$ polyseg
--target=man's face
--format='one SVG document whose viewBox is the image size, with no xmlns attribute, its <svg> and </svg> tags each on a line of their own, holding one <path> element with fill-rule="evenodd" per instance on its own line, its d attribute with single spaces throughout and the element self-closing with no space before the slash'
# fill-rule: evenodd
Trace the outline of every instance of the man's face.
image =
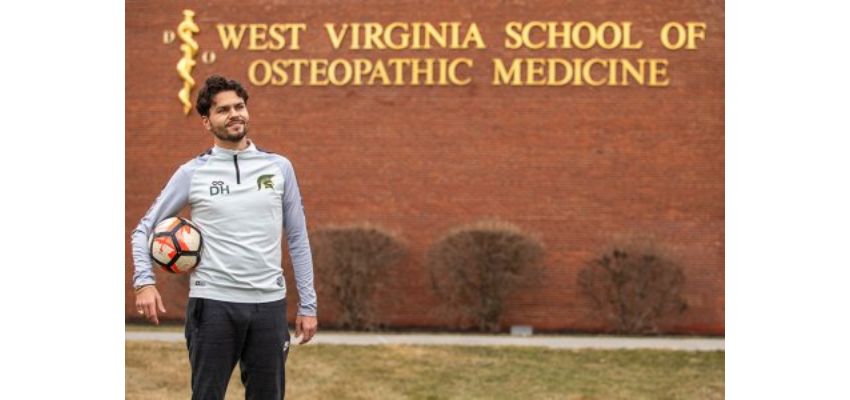
<svg viewBox="0 0 850 400">
<path fill-rule="evenodd" d="M 224 91 L 215 95 L 209 112 L 209 116 L 203 118 L 203 122 L 206 129 L 214 134 L 215 137 L 223 141 L 235 142 L 239 142 L 247 135 L 248 131 L 249 114 L 245 103 L 242 98 L 237 95 L 235 91 Z"/>
</svg>

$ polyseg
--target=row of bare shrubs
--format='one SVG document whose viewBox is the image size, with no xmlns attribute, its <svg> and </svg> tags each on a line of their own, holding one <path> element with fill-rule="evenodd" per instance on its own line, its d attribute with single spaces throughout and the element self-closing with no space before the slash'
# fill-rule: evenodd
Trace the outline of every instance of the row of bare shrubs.
<svg viewBox="0 0 850 400">
<path fill-rule="evenodd" d="M 518 289 L 533 289 L 540 285 L 543 275 L 544 247 L 538 239 L 509 223 L 497 221 L 485 221 L 452 229 L 432 244 L 425 256 L 429 285 L 442 303 L 439 312 L 453 321 L 453 328 L 497 332 L 509 298 Z M 619 333 L 657 333 L 660 321 L 683 312 L 687 307 L 681 292 L 684 276 L 682 268 L 664 257 L 656 248 L 629 243 L 613 245 L 610 250 L 587 262 L 578 275 L 577 285 L 594 306 L 592 319 L 604 319 L 609 330 Z M 406 244 L 393 232 L 368 224 L 322 228 L 310 234 L 319 290 L 323 298 L 332 301 L 340 313 L 335 325 L 348 329 L 371 330 L 379 328 L 381 320 L 375 302 L 378 295 L 399 296 L 404 294 L 382 292 L 391 274 L 410 255 Z"/>
</svg>

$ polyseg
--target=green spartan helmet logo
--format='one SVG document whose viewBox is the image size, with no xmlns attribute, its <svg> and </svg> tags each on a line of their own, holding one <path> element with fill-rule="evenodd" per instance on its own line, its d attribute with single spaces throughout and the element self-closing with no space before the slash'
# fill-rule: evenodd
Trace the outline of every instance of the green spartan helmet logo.
<svg viewBox="0 0 850 400">
<path fill-rule="evenodd" d="M 270 189 L 274 189 L 272 178 L 275 175 L 262 175 L 257 179 L 257 183 L 258 191 L 262 189 L 264 187 Z"/>
</svg>

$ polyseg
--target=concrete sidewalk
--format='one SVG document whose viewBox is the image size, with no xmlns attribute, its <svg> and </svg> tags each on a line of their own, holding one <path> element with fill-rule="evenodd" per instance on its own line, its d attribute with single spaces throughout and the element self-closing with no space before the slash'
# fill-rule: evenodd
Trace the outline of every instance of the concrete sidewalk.
<svg viewBox="0 0 850 400">
<path fill-rule="evenodd" d="M 357 333 L 326 332 L 319 332 L 310 343 L 318 345 L 446 345 L 473 346 L 532 346 L 559 349 L 654 349 L 696 351 L 725 351 L 725 338 L 655 337 L 580 336 L 556 335 L 537 335 L 526 337 L 502 335 L 455 334 Z M 181 342 L 185 340 L 182 332 L 125 331 L 125 341 L 158 341 Z"/>
</svg>

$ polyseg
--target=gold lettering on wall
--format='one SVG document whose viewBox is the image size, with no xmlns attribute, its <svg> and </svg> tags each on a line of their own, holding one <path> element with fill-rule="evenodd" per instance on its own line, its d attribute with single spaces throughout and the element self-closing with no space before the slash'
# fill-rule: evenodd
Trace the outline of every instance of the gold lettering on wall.
<svg viewBox="0 0 850 400">
<path fill-rule="evenodd" d="M 474 72 L 474 58 L 445 55 L 462 51 L 488 49 L 477 23 L 466 21 L 418 22 L 391 21 L 387 22 L 323 22 L 326 52 L 353 50 L 358 57 L 301 58 L 293 55 L 255 59 L 248 64 L 248 81 L 255 86 L 462 86 L 472 83 Z M 503 49 L 550 53 L 533 57 L 505 57 L 489 59 L 493 86 L 561 86 L 622 87 L 633 86 L 666 87 L 671 84 L 668 59 L 624 57 L 619 53 L 644 49 L 643 30 L 633 31 L 633 23 L 628 21 L 559 21 L 533 20 L 529 21 L 509 21 L 503 25 Z M 307 23 L 217 23 L 216 28 L 223 51 L 256 52 L 285 52 L 302 50 L 301 39 L 308 29 Z M 184 10 L 184 20 L 177 28 L 184 56 L 178 64 L 178 72 L 184 81 L 184 87 L 178 95 L 187 114 L 191 109 L 190 92 L 195 83 L 191 76 L 199 46 L 192 36 L 200 31 L 190 10 Z M 667 22 L 657 32 L 661 46 L 669 50 L 695 50 L 706 35 L 706 22 Z M 419 57 L 368 56 L 373 51 L 383 54 L 407 50 L 426 53 Z M 216 53 L 208 50 L 201 55 L 201 61 L 207 64 L 216 62 Z M 311 46 L 323 46 L 312 37 L 308 42 Z M 569 50 L 568 56 L 554 53 L 559 50 Z M 169 42 L 169 31 L 165 31 L 163 41 Z M 428 55 L 428 50 L 436 50 L 437 56 Z M 607 57 L 598 53 L 611 52 Z"/>
<path fill-rule="evenodd" d="M 663 26 L 660 35 L 661 42 L 665 48 L 672 50 L 678 50 L 684 48 L 688 50 L 693 50 L 697 49 L 696 42 L 697 39 L 704 40 L 705 36 L 706 24 L 703 22 L 690 22 L 683 24 L 676 22 L 669 22 Z M 671 40 L 671 37 L 675 37 L 675 41 Z"/>
<path fill-rule="evenodd" d="M 307 30 L 306 24 L 300 23 L 285 23 L 265 24 L 257 23 L 255 24 L 217 24 L 216 26 L 222 46 L 226 50 L 231 49 L 238 50 L 247 36 L 248 50 L 252 51 L 277 50 L 287 49 L 300 50 L 300 33 Z"/>
<path fill-rule="evenodd" d="M 616 49 L 634 50 L 642 48 L 643 42 L 639 40 L 635 41 L 632 38 L 632 22 L 621 22 L 605 21 L 598 25 L 586 21 L 572 22 L 555 22 L 533 21 L 525 23 L 516 21 L 505 24 L 505 36 L 504 47 L 508 49 L 516 49 L 525 48 L 534 50 L 543 49 L 578 49 L 585 50 L 597 47 L 607 50 Z"/>
<path fill-rule="evenodd" d="M 175 32 L 171 30 L 165 30 L 163 33 L 163 43 L 165 44 L 169 44 L 173 43 L 176 38 Z"/>
<path fill-rule="evenodd" d="M 269 60 L 261 59 L 255 60 L 249 65 L 248 74 L 249 81 L 255 86 L 349 86 L 373 85 L 390 86 L 463 86 L 472 82 L 468 72 L 475 66 L 471 58 L 396 58 L 372 60 L 359 58 L 351 60 L 339 59 L 281 59 Z"/>
<path fill-rule="evenodd" d="M 654 58 L 631 60 L 622 58 L 618 59 L 591 58 L 586 60 L 582 58 L 567 59 L 563 58 L 518 58 L 507 61 L 496 57 L 493 61 L 494 70 L 492 84 L 496 86 L 580 86 L 584 85 L 595 86 L 639 86 L 662 87 L 669 86 L 670 81 L 667 75 L 667 60 Z"/>
<path fill-rule="evenodd" d="M 456 49 L 485 49 L 486 45 L 476 23 L 465 24 L 460 22 L 442 22 L 435 24 L 424 22 L 395 22 L 385 25 L 379 23 L 370 22 L 366 23 L 325 23 L 324 27 L 333 49 L 338 50 L 346 43 L 349 50 L 393 50 L 414 49 L 418 50 L 435 48 Z"/>
</svg>

